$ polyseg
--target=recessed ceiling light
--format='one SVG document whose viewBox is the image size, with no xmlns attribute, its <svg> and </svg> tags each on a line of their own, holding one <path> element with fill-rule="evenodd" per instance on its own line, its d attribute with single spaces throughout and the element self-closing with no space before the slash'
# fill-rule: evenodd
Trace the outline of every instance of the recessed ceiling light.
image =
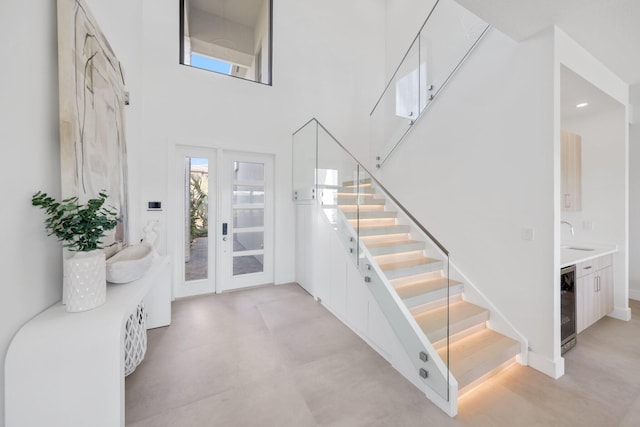
<svg viewBox="0 0 640 427">
<path fill-rule="evenodd" d="M 583 102 L 578 104 L 577 103 L 576 108 L 582 108 L 587 106 L 590 104 L 587 102 Z"/>
</svg>

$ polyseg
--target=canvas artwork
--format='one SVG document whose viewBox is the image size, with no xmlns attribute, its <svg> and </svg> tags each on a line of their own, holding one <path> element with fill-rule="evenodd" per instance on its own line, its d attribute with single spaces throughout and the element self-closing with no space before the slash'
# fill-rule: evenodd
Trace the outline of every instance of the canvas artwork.
<svg viewBox="0 0 640 427">
<path fill-rule="evenodd" d="M 81 203 L 97 195 L 101 191 L 106 191 L 109 196 L 107 203 L 118 211 L 120 220 L 116 228 L 103 242 L 106 246 L 118 241 L 128 243 L 127 228 L 127 168 L 125 134 L 125 86 L 124 73 L 121 65 L 83 0 L 58 0 L 58 33 L 61 165 L 63 197 L 79 196 Z M 116 250 L 114 246 L 106 250 L 107 256 Z"/>
</svg>

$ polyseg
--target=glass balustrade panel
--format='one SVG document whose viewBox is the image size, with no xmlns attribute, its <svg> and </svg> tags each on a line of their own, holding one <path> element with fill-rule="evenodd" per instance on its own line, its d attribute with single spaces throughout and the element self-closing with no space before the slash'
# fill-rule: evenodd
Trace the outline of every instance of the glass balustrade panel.
<svg viewBox="0 0 640 427">
<path fill-rule="evenodd" d="M 488 26 L 485 22 L 455 2 L 451 1 L 440 2 L 434 10 L 430 19 L 419 34 L 419 39 L 421 62 L 427 67 L 421 77 L 425 79 L 421 86 L 425 89 L 424 95 L 428 98 L 437 94 Z M 423 103 L 423 109 L 427 105 Z"/>
<path fill-rule="evenodd" d="M 415 122 L 437 98 L 440 92 L 488 27 L 486 23 L 453 1 L 440 1 L 436 6 L 409 48 L 406 55 L 391 78 L 371 114 L 370 128 L 371 134 L 371 156 L 369 168 L 380 167 L 391 154 L 406 135 Z"/>
<path fill-rule="evenodd" d="M 327 217 L 340 233 L 341 239 L 353 256 L 357 258 L 357 200 L 358 164 L 323 127 L 319 125 L 318 133 L 317 189 L 319 200 Z"/>
<path fill-rule="evenodd" d="M 396 144 L 406 133 L 420 112 L 420 75 L 421 71 L 419 45 L 417 37 L 409 50 L 403 62 L 395 73 L 386 90 L 379 100 L 371 115 L 371 148 L 376 157 L 386 158 Z M 378 159 L 374 159 L 373 169 Z"/>
<path fill-rule="evenodd" d="M 423 332 L 436 350 L 447 371 L 449 370 L 449 314 L 450 302 L 449 257 L 448 252 L 432 239 L 428 231 L 422 228 L 386 190 L 363 168 L 359 166 L 358 226 L 359 262 L 361 266 L 377 264 L 383 272 L 388 272 L 387 277 L 390 284 L 388 291 L 396 294 L 414 314 L 408 314 L 414 318 L 416 327 Z M 423 365 L 418 364 L 417 369 L 423 368 L 429 372 L 426 381 L 442 398 L 449 399 L 449 376 L 438 369 L 433 359 Z M 421 343 L 409 327 L 399 327 L 394 330 L 408 354 L 419 354 Z M 396 301 L 379 291 L 376 299 L 383 312 L 388 314 L 389 320 L 394 318 L 394 311 L 398 310 Z M 433 290 L 428 301 L 420 300 L 424 295 L 421 290 L 427 285 Z M 372 286 L 382 286 L 383 278 L 376 276 Z M 364 276 L 372 277 L 372 270 L 360 268 Z M 439 306 L 435 311 L 431 310 L 435 305 Z"/>
<path fill-rule="evenodd" d="M 292 168 L 293 194 L 293 199 L 299 201 L 311 200 L 315 199 L 316 163 L 316 155 L 317 123 L 314 119 L 297 131 L 293 136 Z"/>
</svg>

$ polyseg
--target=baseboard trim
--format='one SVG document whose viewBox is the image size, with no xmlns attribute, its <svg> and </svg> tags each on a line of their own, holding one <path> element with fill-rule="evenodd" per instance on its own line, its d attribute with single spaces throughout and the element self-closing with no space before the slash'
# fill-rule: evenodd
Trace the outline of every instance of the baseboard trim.
<svg viewBox="0 0 640 427">
<path fill-rule="evenodd" d="M 529 366 L 555 379 L 557 379 L 564 375 L 564 359 L 561 357 L 555 360 L 552 360 L 546 357 L 532 351 L 528 351 L 528 362 Z"/>
<path fill-rule="evenodd" d="M 638 301 L 640 301 L 640 289 L 636 289 L 630 288 L 629 291 L 629 298 Z"/>
<path fill-rule="evenodd" d="M 617 319 L 625 321 L 630 321 L 631 319 L 631 309 L 629 308 L 617 308 L 616 306 L 612 312 L 608 314 L 608 316 Z"/>
</svg>

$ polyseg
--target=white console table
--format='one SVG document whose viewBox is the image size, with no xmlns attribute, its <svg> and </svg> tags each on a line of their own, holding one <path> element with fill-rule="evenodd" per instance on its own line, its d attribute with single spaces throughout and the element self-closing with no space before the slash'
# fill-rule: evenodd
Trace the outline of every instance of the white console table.
<svg viewBox="0 0 640 427">
<path fill-rule="evenodd" d="M 11 343 L 5 359 L 5 397 L 6 427 L 111 427 L 124 426 L 124 326 L 129 316 L 144 298 L 150 317 L 155 316 L 154 326 L 170 323 L 170 260 L 167 256 L 154 259 L 152 266 L 142 279 L 126 284 L 108 284 L 106 303 L 98 308 L 82 313 L 68 313 L 61 303 L 52 306 L 25 324 L 18 332 Z"/>
</svg>

